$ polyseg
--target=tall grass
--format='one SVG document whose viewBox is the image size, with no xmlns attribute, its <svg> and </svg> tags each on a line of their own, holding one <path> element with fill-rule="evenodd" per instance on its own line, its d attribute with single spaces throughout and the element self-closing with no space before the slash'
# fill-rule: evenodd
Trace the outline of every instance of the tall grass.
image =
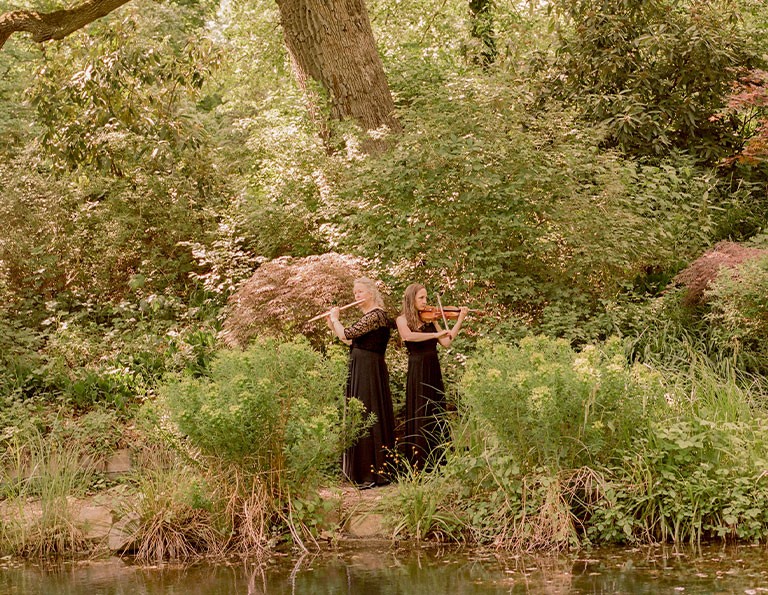
<svg viewBox="0 0 768 595">
<path fill-rule="evenodd" d="M 265 485 L 246 479 L 238 468 L 215 457 L 204 455 L 182 435 L 168 419 L 157 416 L 158 410 L 148 405 L 138 418 L 140 431 L 144 433 L 143 447 L 136 452 L 136 469 L 132 482 L 137 496 L 120 513 L 134 519 L 129 530 L 129 548 L 140 562 L 156 563 L 168 560 L 182 560 L 241 553 L 259 557 L 269 549 L 275 513 L 271 496 Z"/>
<path fill-rule="evenodd" d="M 2 503 L 3 524 L 0 534 L 0 550 L 5 553 L 39 558 L 44 557 L 72 555 L 85 549 L 86 543 L 81 530 L 74 522 L 68 499 L 83 496 L 92 480 L 93 470 L 82 458 L 81 451 L 70 444 L 64 444 L 38 433 L 30 434 L 23 443 L 17 438 L 13 438 L 8 442 L 3 462 L 3 473 L 2 482 L 5 487 L 5 499 Z"/>
</svg>

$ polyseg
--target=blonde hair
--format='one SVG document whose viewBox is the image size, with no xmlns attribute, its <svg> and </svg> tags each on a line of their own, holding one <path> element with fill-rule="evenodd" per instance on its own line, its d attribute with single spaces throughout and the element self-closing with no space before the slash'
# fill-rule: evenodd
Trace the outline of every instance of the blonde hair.
<svg viewBox="0 0 768 595">
<path fill-rule="evenodd" d="M 384 309 L 384 301 L 382 296 L 379 290 L 374 281 L 366 277 L 362 277 L 354 280 L 354 285 L 358 284 L 365 286 L 367 290 L 371 293 L 375 306 Z"/>
<path fill-rule="evenodd" d="M 406 289 L 403 296 L 403 309 L 402 313 L 406 320 L 408 327 L 413 331 L 419 331 L 424 325 L 420 319 L 419 312 L 416 307 L 415 302 L 416 296 L 418 292 L 425 288 L 422 284 L 416 283 L 411 283 Z"/>
</svg>

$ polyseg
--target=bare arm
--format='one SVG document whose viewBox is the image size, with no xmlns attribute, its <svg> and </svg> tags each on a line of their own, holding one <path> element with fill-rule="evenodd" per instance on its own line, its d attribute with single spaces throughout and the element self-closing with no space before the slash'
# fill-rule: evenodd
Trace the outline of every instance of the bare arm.
<svg viewBox="0 0 768 595">
<path fill-rule="evenodd" d="M 457 320 L 452 329 L 439 339 L 439 343 L 444 347 L 449 347 L 455 339 L 459 332 L 461 328 L 463 322 L 468 312 L 468 307 L 462 307 Z M 435 324 L 439 329 L 439 325 Z"/>
<path fill-rule="evenodd" d="M 441 336 L 442 338 L 450 332 L 446 330 L 439 330 L 433 333 L 429 332 L 425 333 L 415 332 L 411 330 L 408 326 L 405 316 L 399 316 L 396 320 L 398 331 L 401 337 L 404 341 L 415 342 L 421 342 L 433 339 L 441 340 Z"/>
<path fill-rule="evenodd" d="M 347 345 L 351 345 L 352 341 L 346 338 L 343 326 L 339 320 L 339 308 L 333 308 L 326 318 L 326 321 L 329 327 L 342 342 Z"/>
</svg>

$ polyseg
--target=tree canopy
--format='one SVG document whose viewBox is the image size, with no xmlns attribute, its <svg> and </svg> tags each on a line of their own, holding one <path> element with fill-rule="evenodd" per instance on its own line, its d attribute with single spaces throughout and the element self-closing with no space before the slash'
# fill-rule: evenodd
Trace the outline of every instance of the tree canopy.
<svg viewBox="0 0 768 595">
<path fill-rule="evenodd" d="M 644 291 L 657 291 L 687 262 L 721 239 L 749 240 L 763 229 L 766 206 L 764 161 L 736 159 L 757 153 L 764 107 L 755 91 L 739 95 L 733 84 L 756 79 L 764 62 L 758 49 L 767 9 L 747 0 L 735 3 L 605 1 L 599 5 L 573 1 L 485 5 L 424 0 L 407 7 L 393 0 L 327 5 L 328 13 L 313 12 L 311 3 L 259 1 L 156 3 L 134 0 L 72 35 L 42 46 L 24 36 L 9 37 L 0 54 L 0 115 L 2 210 L 8 230 L 0 242 L 0 286 L 7 309 L 48 321 L 51 307 L 80 308 L 86 303 L 107 307 L 169 294 L 184 300 L 199 292 L 222 301 L 262 263 L 284 256 L 303 257 L 336 251 L 367 260 L 395 292 L 414 278 L 462 299 L 513 311 L 512 324 L 586 337 L 606 333 L 615 322 L 605 305 Z M 311 36 L 352 18 L 326 41 Z M 5 19 L 31 9 L 0 4 Z M 342 32 L 348 27 L 361 31 L 369 44 Z M 353 96 L 378 108 L 358 111 Z M 350 62 L 327 59 L 344 51 Z M 290 12 L 298 29 L 286 29 Z M 479 15 L 489 28 L 478 30 Z"/>
</svg>

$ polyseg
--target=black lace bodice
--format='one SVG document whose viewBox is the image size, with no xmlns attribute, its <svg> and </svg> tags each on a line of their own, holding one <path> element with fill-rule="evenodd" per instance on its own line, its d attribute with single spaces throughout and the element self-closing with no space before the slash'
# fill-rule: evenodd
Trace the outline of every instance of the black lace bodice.
<svg viewBox="0 0 768 595">
<path fill-rule="evenodd" d="M 351 326 L 344 329 L 345 338 L 352 340 L 352 347 L 355 347 L 383 354 L 385 352 L 390 336 L 392 323 L 386 313 L 381 308 L 376 308 L 363 315 L 361 319 Z"/>
</svg>

